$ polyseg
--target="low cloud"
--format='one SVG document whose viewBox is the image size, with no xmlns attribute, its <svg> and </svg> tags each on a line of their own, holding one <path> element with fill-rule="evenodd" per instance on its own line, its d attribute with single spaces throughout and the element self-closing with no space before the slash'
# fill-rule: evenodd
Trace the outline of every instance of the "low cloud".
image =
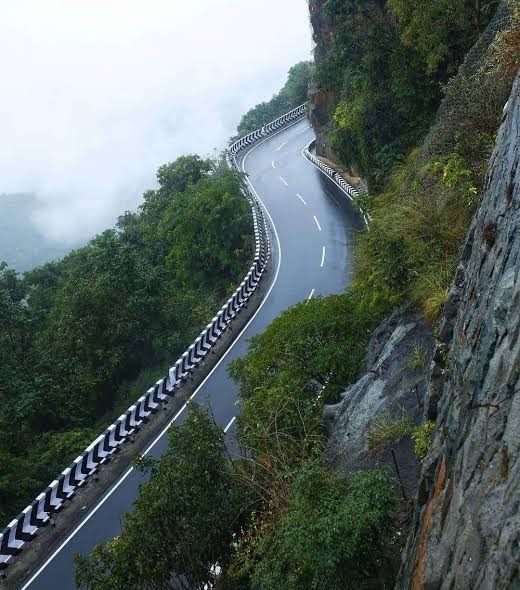
<svg viewBox="0 0 520 590">
<path fill-rule="evenodd" d="M 208 154 L 223 147 L 244 112 L 259 101 L 267 99 L 283 84 L 288 68 L 299 60 L 310 58 L 311 41 L 305 0 L 200 0 L 191 3 L 178 0 L 102 0 L 85 3 L 57 0 L 18 0 L 4 5 L 0 28 L 0 70 L 3 76 L 0 97 L 0 193 L 33 193 L 40 203 L 31 220 L 50 239 L 73 244 L 113 224 L 119 214 L 138 205 L 143 191 L 154 185 L 156 167 L 184 153 Z"/>
</svg>

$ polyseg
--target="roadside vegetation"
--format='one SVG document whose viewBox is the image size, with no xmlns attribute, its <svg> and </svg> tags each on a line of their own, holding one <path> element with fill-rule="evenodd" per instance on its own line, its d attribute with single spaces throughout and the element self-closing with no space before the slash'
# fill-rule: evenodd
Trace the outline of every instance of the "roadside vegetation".
<svg viewBox="0 0 520 590">
<path fill-rule="evenodd" d="M 222 590 L 263 589 L 359 588 L 359 584 L 389 567 L 396 529 L 391 516 L 397 502 L 393 483 L 385 470 L 364 470 L 349 478 L 323 465 L 324 432 L 321 418 L 324 398 L 356 378 L 362 369 L 363 353 L 376 320 L 357 313 L 352 295 L 348 293 L 328 298 L 318 298 L 289 309 L 262 334 L 253 339 L 248 356 L 231 364 L 231 374 L 240 384 L 240 414 L 237 439 L 243 450 L 239 457 L 229 457 L 223 445 L 222 431 L 193 403 L 186 423 L 170 431 L 169 449 L 158 462 L 144 462 L 144 468 L 152 470 L 151 482 L 141 487 L 134 510 L 124 517 L 122 535 L 113 541 L 98 546 L 89 556 L 78 557 L 77 581 L 89 590 L 201 588 L 210 581 Z"/>
<path fill-rule="evenodd" d="M 336 105 L 331 123 L 332 146 L 339 162 L 360 172 L 368 181 L 370 193 L 363 196 L 374 218 L 369 231 L 358 237 L 356 280 L 343 295 L 314 299 L 289 309 L 251 341 L 247 356 L 230 364 L 230 375 L 241 385 L 237 435 L 242 454 L 228 458 L 220 430 L 193 404 L 186 424 L 171 430 L 169 451 L 158 461 L 144 466 L 153 472 L 150 482 L 142 487 L 133 512 L 125 516 L 121 537 L 97 547 L 90 556 L 78 558 L 78 581 L 88 590 L 203 588 L 207 582 L 219 590 L 316 590 L 392 586 L 396 570 L 395 557 L 401 542 L 397 533 L 396 516 L 402 508 L 394 479 L 387 470 L 361 470 L 348 477 L 324 465 L 323 403 L 332 400 L 360 376 L 371 332 L 396 305 L 413 302 L 433 323 L 442 309 L 464 237 L 482 191 L 487 163 L 503 104 L 518 65 L 518 16 L 496 26 L 505 30 L 493 42 L 477 41 L 497 9 L 497 3 L 482 5 L 468 0 L 426 2 L 329 0 L 326 7 L 336 26 L 335 43 L 326 61 L 316 66 L 316 79 L 335 96 Z M 435 426 L 432 422 L 416 426 L 405 413 L 395 417 L 382 414 L 367 433 L 367 448 L 376 454 L 412 436 L 419 459 L 424 461 Z M 285 89 L 270 103 L 256 106 L 241 122 L 239 134 L 249 132 L 304 100 L 302 95 L 280 106 Z M 427 360 L 424 351 L 416 346 L 408 370 L 420 370 Z M 307 65 L 300 64 L 298 72 L 308 75 Z M 289 82 L 297 78 L 293 68 Z"/>
<path fill-rule="evenodd" d="M 289 71 L 287 81 L 282 89 L 268 101 L 260 103 L 247 112 L 242 118 L 237 128 L 237 134 L 232 141 L 237 139 L 260 128 L 264 125 L 306 102 L 307 100 L 308 86 L 311 80 L 312 66 L 312 62 L 301 62 L 293 66 Z"/>
<path fill-rule="evenodd" d="M 252 258 L 253 240 L 250 206 L 240 193 L 240 178 L 219 162 L 201 159 L 197 156 L 184 156 L 158 169 L 158 189 L 145 192 L 143 203 L 138 212 L 127 212 L 119 218 L 116 228 L 104 232 L 60 261 L 50 263 L 21 277 L 4 265 L 0 265 L 0 466 L 0 529 L 80 453 L 109 423 L 154 383 L 208 322 L 242 277 Z"/>
<path fill-rule="evenodd" d="M 343 294 L 302 303 L 285 312 L 251 342 L 247 356 L 230 364 L 230 373 L 240 386 L 238 441 L 243 453 L 228 457 L 222 433 L 207 415 L 192 403 L 186 423 L 170 431 L 168 451 L 157 461 L 140 461 L 140 467 L 151 472 L 150 482 L 141 486 L 134 510 L 124 516 L 121 536 L 78 558 L 77 581 L 88 590 L 203 588 L 210 583 L 218 590 L 316 590 L 392 586 L 395 576 L 395 554 L 400 545 L 395 516 L 401 509 L 394 480 L 387 470 L 365 469 L 348 476 L 325 466 L 322 406 L 361 375 L 370 334 L 396 305 L 413 302 L 434 323 L 442 308 L 467 229 L 482 192 L 486 167 L 505 98 L 518 65 L 518 15 L 501 26 L 505 30 L 492 41 L 479 39 L 498 7 L 464 0 L 434 2 L 329 0 L 326 8 L 336 24 L 335 43 L 327 59 L 316 67 L 315 76 L 336 100 L 331 127 L 332 146 L 339 162 L 360 172 L 368 181 L 373 221 L 369 231 L 359 236 L 355 282 Z M 200 178 L 187 184 L 172 198 L 158 191 L 146 197 L 140 214 L 123 217 L 119 230 L 99 239 L 136 246 L 135 257 L 148 256 L 162 281 L 144 281 L 151 288 L 169 285 L 164 299 L 144 298 L 138 309 L 167 322 L 173 347 L 207 311 L 198 303 L 222 296 L 249 253 L 244 211 L 224 233 L 216 214 L 217 234 L 208 229 L 201 248 L 213 257 L 192 283 L 191 271 L 202 263 L 193 257 L 194 226 L 202 203 L 192 209 L 189 202 L 219 186 L 215 193 L 238 199 L 238 180 L 224 171 L 199 164 Z M 127 352 L 104 356 L 89 348 L 81 363 L 61 346 L 60 320 L 73 322 L 65 342 L 83 343 L 90 325 L 107 324 L 123 333 L 114 342 L 135 342 L 137 319 L 88 313 L 76 329 L 77 311 L 89 297 L 74 298 L 74 289 L 50 265 L 39 280 L 50 290 L 35 288 L 30 275 L 21 283 L 4 270 L 22 319 L 37 299 L 43 316 L 33 320 L 59 363 L 56 369 L 76 377 L 51 399 L 66 400 L 68 416 L 76 408 L 96 408 L 104 399 L 100 384 L 83 389 L 81 378 L 103 358 L 110 376 Z M 381 415 L 367 434 L 367 446 L 375 453 L 392 447 L 412 435 L 421 461 L 432 443 L 433 422 L 417 427 L 405 416 Z M 256 107 L 240 122 L 239 133 L 249 132 L 297 104 L 310 66 L 300 64 L 298 72 L 292 71 L 295 104 L 278 99 Z M 425 354 L 418 347 L 409 361 L 409 371 L 424 367 Z M 151 360 L 142 352 L 133 356 L 135 375 Z M 86 422 L 80 421 L 66 436 L 86 436 Z M 102 309 L 126 308 L 115 293 Z M 193 309 L 192 324 L 183 324 L 175 313 Z M 223 270 L 216 288 L 209 278 L 216 263 Z M 152 352 L 163 323 L 146 342 Z M 69 275 L 80 287 L 82 273 Z M 89 277 L 88 292 L 98 284 Z M 129 265 L 122 265 L 122 283 Z M 181 294 L 171 285 L 183 285 Z M 106 255 L 112 265 L 117 257 Z"/>
<path fill-rule="evenodd" d="M 482 3 L 469 0 L 413 2 L 398 0 L 361 2 L 338 0 L 327 0 L 326 10 L 336 29 L 333 46 L 323 61 L 316 66 L 316 80 L 328 93 L 333 104 L 329 138 L 336 160 L 367 180 L 370 194 L 363 199 L 369 203 L 373 220 L 369 231 L 360 236 L 357 257 L 356 281 L 360 289 L 370 295 L 376 307 L 386 301 L 391 307 L 410 302 L 422 309 L 426 318 L 434 324 L 442 310 L 471 220 L 482 195 L 487 167 L 504 106 L 518 67 L 519 19 L 517 2 Z M 492 20 L 492 30 L 483 35 Z"/>
</svg>

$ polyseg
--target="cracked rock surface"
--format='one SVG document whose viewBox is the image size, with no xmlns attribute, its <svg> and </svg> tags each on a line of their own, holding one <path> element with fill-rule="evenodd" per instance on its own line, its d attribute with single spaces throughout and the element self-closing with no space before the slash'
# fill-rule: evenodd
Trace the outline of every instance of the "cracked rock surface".
<svg viewBox="0 0 520 590">
<path fill-rule="evenodd" d="M 433 445 L 423 467 L 415 509 L 413 528 L 403 558 L 403 564 L 397 589 L 454 589 L 491 590 L 520 588 L 520 316 L 520 77 L 517 77 L 504 117 L 490 165 L 484 197 L 473 222 L 447 306 L 435 354 L 426 410 L 428 417 L 438 421 Z"/>
<path fill-rule="evenodd" d="M 367 356 L 367 373 L 341 395 L 342 400 L 337 404 L 324 407 L 324 416 L 329 436 L 326 451 L 326 459 L 330 465 L 347 473 L 360 469 L 384 465 L 388 465 L 396 477 L 392 455 L 389 450 L 375 454 L 368 451 L 367 444 L 367 433 L 377 417 L 384 414 L 397 419 L 405 413 L 416 423 L 421 421 L 427 384 L 428 372 L 434 345 L 434 339 L 430 326 L 423 320 L 421 315 L 408 309 L 398 309 L 390 318 L 384 321 L 372 335 Z M 412 440 L 408 437 L 394 448 L 401 479 L 408 497 L 415 493 L 419 475 L 420 465 L 414 452 Z M 414 366 L 413 359 L 419 354 L 420 366 Z"/>
</svg>

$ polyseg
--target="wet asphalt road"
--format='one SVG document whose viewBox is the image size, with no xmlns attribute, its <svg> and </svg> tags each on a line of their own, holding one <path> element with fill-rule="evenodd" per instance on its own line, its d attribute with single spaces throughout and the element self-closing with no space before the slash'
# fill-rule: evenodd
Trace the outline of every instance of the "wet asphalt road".
<svg viewBox="0 0 520 590">
<path fill-rule="evenodd" d="M 210 406 L 216 421 L 232 435 L 234 427 L 232 421 L 239 410 L 236 405 L 237 387 L 229 378 L 226 367 L 230 361 L 245 354 L 249 339 L 264 330 L 271 321 L 291 305 L 314 296 L 341 292 L 350 280 L 352 268 L 352 242 L 355 230 L 362 227 L 362 223 L 347 198 L 332 181 L 327 178 L 302 156 L 302 150 L 315 136 L 305 119 L 251 149 L 244 158 L 243 165 L 255 190 L 268 211 L 273 225 L 274 272 L 268 278 L 273 284 L 260 310 L 196 393 L 195 398 L 200 404 Z M 120 533 L 121 514 L 130 509 L 137 494 L 138 485 L 143 481 L 140 473 L 132 470 L 115 484 L 85 518 L 71 538 L 55 554 L 42 557 L 44 567 L 35 572 L 32 579 L 21 588 L 25 590 L 73 590 L 75 586 L 73 557 L 78 553 L 87 553 L 97 543 L 114 537 Z M 150 451 L 150 456 L 159 456 L 167 444 L 165 434 Z M 181 423 L 185 416 L 185 411 L 178 418 L 177 423 Z"/>
</svg>

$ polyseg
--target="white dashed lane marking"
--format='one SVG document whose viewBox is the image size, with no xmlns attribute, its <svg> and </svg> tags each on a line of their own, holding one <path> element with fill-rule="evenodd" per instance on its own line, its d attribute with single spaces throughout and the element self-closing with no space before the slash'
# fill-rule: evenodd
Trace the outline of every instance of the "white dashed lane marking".
<svg viewBox="0 0 520 590">
<path fill-rule="evenodd" d="M 320 231 L 321 233 L 322 229 L 318 220 L 316 216 L 314 216 L 314 219 L 317 226 L 319 232 Z"/>
<path fill-rule="evenodd" d="M 227 425 L 224 429 L 224 433 L 228 433 L 227 432 L 236 420 L 236 416 L 234 416 Z"/>
</svg>

